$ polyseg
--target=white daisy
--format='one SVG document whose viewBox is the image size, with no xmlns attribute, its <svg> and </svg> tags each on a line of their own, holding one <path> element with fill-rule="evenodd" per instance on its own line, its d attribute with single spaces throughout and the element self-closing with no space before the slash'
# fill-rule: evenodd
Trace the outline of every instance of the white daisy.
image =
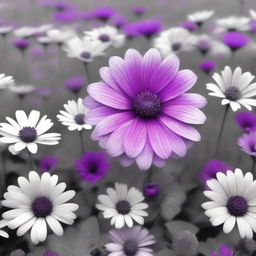
<svg viewBox="0 0 256 256">
<path fill-rule="evenodd" d="M 14 80 L 12 76 L 7 76 L 4 74 L 0 74 L 0 89 L 3 89 L 10 85 L 12 85 L 14 82 Z"/>
<path fill-rule="evenodd" d="M 88 111 L 86 107 L 84 106 L 83 101 L 80 97 L 77 101 L 73 100 L 68 101 L 68 103 L 63 105 L 66 111 L 60 110 L 60 114 L 57 115 L 57 117 L 62 124 L 66 126 L 68 126 L 68 130 L 72 131 L 76 130 L 80 131 L 83 129 L 89 130 L 93 127 L 89 124 L 85 124 L 85 115 L 86 115 Z"/>
<path fill-rule="evenodd" d="M 250 9 L 250 15 L 253 20 L 256 20 L 256 11 L 252 9 Z"/>
<path fill-rule="evenodd" d="M 26 148 L 33 154 L 37 153 L 38 148 L 37 144 L 52 145 L 58 145 L 60 138 L 60 133 L 44 133 L 47 131 L 53 126 L 52 120 L 48 119 L 46 114 L 39 120 L 40 116 L 40 112 L 33 109 L 27 117 L 26 113 L 22 110 L 17 110 L 15 113 L 17 121 L 9 117 L 5 117 L 8 123 L 0 123 L 0 135 L 3 135 L 0 139 L 1 142 L 9 144 L 14 144 L 14 151 L 18 152 Z"/>
<path fill-rule="evenodd" d="M 125 40 L 125 35 L 120 33 L 118 29 L 112 26 L 106 25 L 106 26 L 98 28 L 92 29 L 94 30 L 84 32 L 86 36 L 88 36 L 95 40 L 99 40 L 103 43 L 112 43 L 110 44 L 117 48 L 121 47 L 124 44 Z"/>
<path fill-rule="evenodd" d="M 217 26 L 218 26 L 215 32 L 220 33 L 224 32 L 239 31 L 247 31 L 249 28 L 249 23 L 250 19 L 247 17 L 241 17 L 233 16 L 229 16 L 229 17 L 218 19 L 216 21 Z"/>
<path fill-rule="evenodd" d="M 191 14 L 188 14 L 187 16 L 188 20 L 195 23 L 200 26 L 201 25 L 206 21 L 211 18 L 214 14 L 214 11 L 212 10 L 205 10 L 201 11 L 198 11 Z"/>
<path fill-rule="evenodd" d="M 125 226 L 132 227 L 134 221 L 141 225 L 145 224 L 144 223 L 144 217 L 148 216 L 148 213 L 144 210 L 149 207 L 147 204 L 142 202 L 144 198 L 143 194 L 137 189 L 133 187 L 129 189 L 126 184 L 115 183 L 115 189 L 111 188 L 106 189 L 108 195 L 99 195 L 98 199 L 100 203 L 96 204 L 96 206 L 99 210 L 103 211 L 104 218 L 111 218 L 111 225 L 115 225 L 116 228 L 121 228 Z"/>
<path fill-rule="evenodd" d="M 250 98 L 256 95 L 256 83 L 251 83 L 254 78 L 254 76 L 249 72 L 242 73 L 241 67 L 237 67 L 233 73 L 229 66 L 226 66 L 222 72 L 221 75 L 216 73 L 212 76 L 216 83 L 209 83 L 206 85 L 207 89 L 211 91 L 209 95 L 217 97 L 222 98 L 222 105 L 227 105 L 228 103 L 234 112 L 241 108 L 241 104 L 242 105 L 251 111 L 252 110 L 252 106 L 256 106 L 256 100 Z"/>
<path fill-rule="evenodd" d="M 66 183 L 61 183 L 57 184 L 58 180 L 58 175 L 51 175 L 46 171 L 41 177 L 34 171 L 29 172 L 29 179 L 22 177 L 18 178 L 18 186 L 11 185 L 7 187 L 7 191 L 4 195 L 4 200 L 2 201 L 2 205 L 13 209 L 3 213 L 2 217 L 8 222 L 8 227 L 11 229 L 17 229 L 17 236 L 21 236 L 31 229 L 31 234 L 30 232 L 31 239 L 34 244 L 45 241 L 47 234 L 47 223 L 55 234 L 60 236 L 63 235 L 63 229 L 60 222 L 70 225 L 72 225 L 76 216 L 73 212 L 78 209 L 78 205 L 73 203 L 66 203 L 75 196 L 75 191 L 71 190 L 65 191 L 66 187 Z"/>
<path fill-rule="evenodd" d="M 244 176 L 240 169 L 235 169 L 235 172 L 229 171 L 225 174 L 219 171 L 216 176 L 218 178 L 207 181 L 207 185 L 210 190 L 204 191 L 204 195 L 211 200 L 202 204 L 202 207 L 206 210 L 205 213 L 209 218 L 213 226 L 217 226 L 223 224 L 223 231 L 226 233 L 230 233 L 233 229 L 236 223 L 237 223 L 238 228 L 241 238 L 245 238 L 252 239 L 253 235 L 253 231 L 256 232 L 256 181 L 253 181 L 253 174 L 248 172 Z"/>
<path fill-rule="evenodd" d="M 2 230 L 1 229 L 6 226 L 7 226 L 8 222 L 5 220 L 1 220 L 0 223 L 0 237 L 9 238 L 9 237 L 8 233 Z"/>
<path fill-rule="evenodd" d="M 11 92 L 16 94 L 17 95 L 21 98 L 23 98 L 28 94 L 34 91 L 35 87 L 33 85 L 29 85 L 25 84 L 25 85 L 22 84 L 18 85 L 14 83 L 12 83 L 8 88 Z"/>
<path fill-rule="evenodd" d="M 63 50 L 67 53 L 68 57 L 72 58 L 76 58 L 84 62 L 89 62 L 93 61 L 95 57 L 102 56 L 104 55 L 104 50 L 108 48 L 111 44 L 102 43 L 101 41 L 97 40 L 93 40 L 87 36 L 82 37 L 84 38 L 75 37 L 65 42 L 63 46 Z"/>
<path fill-rule="evenodd" d="M 35 35 L 36 31 L 36 28 L 28 26 L 25 26 L 14 30 L 13 32 L 16 37 L 23 38 L 27 38 Z"/>
<path fill-rule="evenodd" d="M 55 43 L 62 44 L 72 38 L 75 37 L 75 33 L 72 29 L 66 28 L 62 28 L 64 29 L 51 29 L 46 32 L 46 36 L 50 39 L 52 43 Z"/>
<path fill-rule="evenodd" d="M 0 35 L 5 36 L 6 35 L 13 30 L 13 27 L 11 26 L 0 26 Z"/>
<path fill-rule="evenodd" d="M 160 34 L 154 41 L 154 47 L 160 50 L 161 53 L 163 57 L 167 57 L 171 54 L 176 54 L 180 52 L 181 51 L 189 51 L 193 49 L 194 47 L 194 42 L 195 38 L 194 37 L 189 31 L 185 29 L 180 27 L 175 27 L 177 28 L 172 28 L 164 31 L 160 33 Z"/>
</svg>

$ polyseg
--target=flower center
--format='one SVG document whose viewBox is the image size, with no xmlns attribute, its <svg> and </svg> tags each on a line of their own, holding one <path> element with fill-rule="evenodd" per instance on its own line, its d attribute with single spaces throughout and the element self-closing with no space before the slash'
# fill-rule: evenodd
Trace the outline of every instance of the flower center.
<svg viewBox="0 0 256 256">
<path fill-rule="evenodd" d="M 123 249 L 125 253 L 125 255 L 129 256 L 133 256 L 137 253 L 138 249 L 138 245 L 136 241 L 132 240 L 128 240 L 123 246 Z"/>
<path fill-rule="evenodd" d="M 145 184 L 143 188 L 143 195 L 147 198 L 154 198 L 158 196 L 160 192 L 160 187 L 156 184 L 151 183 L 149 184 Z"/>
<path fill-rule="evenodd" d="M 133 109 L 136 114 L 142 118 L 148 119 L 150 118 L 154 118 L 160 113 L 161 109 L 161 102 L 158 96 L 155 94 L 149 91 L 143 91 L 136 96 L 133 102 Z"/>
<path fill-rule="evenodd" d="M 234 216 L 239 217 L 239 216 L 243 216 L 247 213 L 248 207 L 248 205 L 246 199 L 244 197 L 236 195 L 237 196 L 234 196 L 230 197 L 228 201 L 226 206 L 228 210 L 229 213 Z"/>
<path fill-rule="evenodd" d="M 80 125 L 83 125 L 85 123 L 84 120 L 85 117 L 84 114 L 77 114 L 74 118 L 75 122 Z"/>
<path fill-rule="evenodd" d="M 98 167 L 96 163 L 91 163 L 89 166 L 89 173 L 94 174 L 96 174 L 98 170 Z"/>
<path fill-rule="evenodd" d="M 46 197 L 42 196 L 43 197 L 39 197 L 34 200 L 31 207 L 33 212 L 36 217 L 45 217 L 49 215 L 52 212 L 53 206 L 52 202 Z"/>
<path fill-rule="evenodd" d="M 116 203 L 116 209 L 118 212 L 119 213 L 124 215 L 129 213 L 131 208 L 131 206 L 129 202 L 125 200 L 122 200 Z"/>
<path fill-rule="evenodd" d="M 101 34 L 98 38 L 100 41 L 105 42 L 109 42 L 110 40 L 110 39 L 109 35 L 105 34 Z"/>
<path fill-rule="evenodd" d="M 87 60 L 91 58 L 91 53 L 89 52 L 82 52 L 84 53 L 80 53 L 82 54 L 80 55 L 83 59 Z"/>
<path fill-rule="evenodd" d="M 226 98 L 231 101 L 237 101 L 239 98 L 240 100 L 241 94 L 240 90 L 237 87 L 233 86 L 232 86 L 230 87 L 226 90 L 224 94 L 225 94 Z"/>
<path fill-rule="evenodd" d="M 176 42 L 171 45 L 173 46 L 171 46 L 173 51 L 179 51 L 182 45 L 180 42 Z"/>
<path fill-rule="evenodd" d="M 37 133 L 35 128 L 33 127 L 26 127 L 22 128 L 19 132 L 19 136 L 22 141 L 28 143 L 35 141 L 37 137 Z"/>
</svg>

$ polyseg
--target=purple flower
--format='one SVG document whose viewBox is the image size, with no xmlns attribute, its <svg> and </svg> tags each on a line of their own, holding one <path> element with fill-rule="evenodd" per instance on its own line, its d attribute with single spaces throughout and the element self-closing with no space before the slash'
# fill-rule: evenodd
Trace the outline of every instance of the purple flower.
<svg viewBox="0 0 256 256">
<path fill-rule="evenodd" d="M 224 244 L 220 246 L 219 251 L 220 252 L 211 252 L 211 256 L 233 256 L 233 252 L 232 248 L 230 248 L 226 245 Z"/>
<path fill-rule="evenodd" d="M 248 133 L 255 129 L 256 127 L 256 114 L 251 112 L 241 112 L 237 114 L 236 115 L 236 121 L 240 127 L 244 132 Z"/>
<path fill-rule="evenodd" d="M 13 45 L 17 47 L 19 49 L 23 51 L 27 49 L 30 45 L 30 41 L 23 39 L 16 39 L 13 41 Z"/>
<path fill-rule="evenodd" d="M 117 13 L 113 8 L 107 7 L 100 7 L 96 9 L 93 12 L 93 17 L 101 20 L 105 22 Z"/>
<path fill-rule="evenodd" d="M 146 12 L 147 8 L 144 6 L 134 6 L 132 9 L 132 11 L 135 15 L 140 16 L 141 16 Z"/>
<path fill-rule="evenodd" d="M 39 170 L 43 172 L 50 172 L 54 171 L 54 170 L 57 165 L 59 161 L 60 160 L 56 157 L 47 156 L 42 158 L 41 157 L 39 164 Z"/>
<path fill-rule="evenodd" d="M 148 184 L 144 184 L 143 189 L 143 195 L 147 198 L 154 198 L 158 196 L 161 190 L 158 184 L 150 183 Z"/>
<path fill-rule="evenodd" d="M 213 71 L 216 67 L 217 64 L 215 64 L 217 63 L 211 60 L 206 60 L 202 61 L 199 65 L 199 68 L 207 74 L 211 73 L 211 71 Z"/>
<path fill-rule="evenodd" d="M 112 166 L 112 165 L 109 161 L 107 155 L 103 152 L 94 153 L 86 152 L 88 153 L 84 153 L 82 157 L 76 160 L 75 164 L 75 168 L 78 172 L 82 179 L 87 181 L 92 184 L 93 184 L 98 180 L 102 178 Z"/>
<path fill-rule="evenodd" d="M 192 32 L 198 29 L 198 25 L 197 27 L 196 23 L 188 21 L 183 21 L 185 22 L 182 22 L 178 25 L 186 29 L 191 32 Z"/>
<path fill-rule="evenodd" d="M 140 36 L 140 34 L 137 28 L 137 23 L 132 23 L 125 25 L 122 29 L 123 33 L 129 38 L 132 38 Z"/>
<path fill-rule="evenodd" d="M 83 18 L 84 18 L 84 13 L 83 13 L 76 11 L 62 11 L 64 12 L 59 12 L 54 15 L 54 19 L 55 21 L 59 21 L 65 23 L 71 23 Z"/>
<path fill-rule="evenodd" d="M 199 177 L 200 177 L 201 182 L 206 183 L 206 181 L 210 180 L 211 179 L 216 178 L 216 174 L 219 172 L 221 172 L 225 173 L 229 170 L 233 171 L 234 169 L 232 166 L 227 163 L 224 162 L 219 160 L 212 160 L 208 162 L 207 162 L 203 168 L 201 169 Z M 207 185 L 205 188 L 207 189 Z"/>
<path fill-rule="evenodd" d="M 251 156 L 256 157 L 256 131 L 253 131 L 248 134 L 245 134 L 241 136 L 238 140 L 238 144 L 242 150 L 246 153 Z"/>
<path fill-rule="evenodd" d="M 162 31 L 163 26 L 162 23 L 159 19 L 149 19 L 151 20 L 147 20 L 136 23 L 136 29 L 139 34 L 140 35 L 144 36 L 148 38 L 150 38 L 155 35 Z"/>
<path fill-rule="evenodd" d="M 232 51 L 235 51 L 240 49 L 246 46 L 250 41 L 250 40 L 245 34 L 238 32 L 229 32 L 224 34 L 222 39 L 223 43 L 227 45 Z"/>
<path fill-rule="evenodd" d="M 113 16 L 111 19 L 110 23 L 114 26 L 118 28 L 120 28 L 124 27 L 127 23 L 127 18 L 124 16 L 120 14 L 116 14 L 118 15 Z"/>
<path fill-rule="evenodd" d="M 52 94 L 52 90 L 49 88 L 45 87 L 42 87 L 38 88 L 35 90 L 38 96 L 40 96 L 44 98 L 50 97 L 49 96 Z"/>
<path fill-rule="evenodd" d="M 80 76 L 74 76 L 76 77 L 72 77 L 65 81 L 65 87 L 69 90 L 74 93 L 78 93 L 80 90 L 85 84 L 85 78 Z"/>
<path fill-rule="evenodd" d="M 111 252 L 110 253 L 109 255 L 122 255 L 133 256 L 137 255 L 142 256 L 153 256 L 153 251 L 150 247 L 149 249 L 148 246 L 154 244 L 155 242 L 154 236 L 150 234 L 148 230 L 139 226 L 135 226 L 131 228 L 126 228 L 126 227 L 121 229 L 111 230 L 109 233 L 110 238 L 112 242 L 105 245 L 107 251 Z"/>
<path fill-rule="evenodd" d="M 54 7 L 57 11 L 61 12 L 66 11 L 70 11 L 75 8 L 75 6 L 69 2 L 65 1 L 54 1 L 56 2 L 52 2 L 52 7 Z"/>
<path fill-rule="evenodd" d="M 96 126 L 92 136 L 92 140 L 98 140 L 100 145 L 108 151 L 111 156 L 115 157 L 120 156 L 122 166 L 128 166 L 136 161 L 140 169 L 147 170 L 153 163 L 157 166 L 162 166 L 169 157 L 174 156 L 185 157 L 189 142 L 200 140 L 200 133 L 190 124 L 203 124 L 206 118 L 203 112 L 198 109 L 206 105 L 206 99 L 200 95 L 186 92 L 193 87 L 198 77 L 191 70 L 183 70 L 179 71 L 179 61 L 178 57 L 173 55 L 163 60 L 158 50 L 151 49 L 142 57 L 139 52 L 133 49 L 129 49 L 126 53 L 124 59 L 115 56 L 110 58 L 109 63 L 109 67 L 104 67 L 100 69 L 100 74 L 103 81 L 91 84 L 88 87 L 89 96 L 85 98 L 84 103 L 90 110 L 86 118 L 88 123 Z"/>
<path fill-rule="evenodd" d="M 250 22 L 249 27 L 251 33 L 255 34 L 256 32 L 256 20 L 254 20 Z"/>
</svg>

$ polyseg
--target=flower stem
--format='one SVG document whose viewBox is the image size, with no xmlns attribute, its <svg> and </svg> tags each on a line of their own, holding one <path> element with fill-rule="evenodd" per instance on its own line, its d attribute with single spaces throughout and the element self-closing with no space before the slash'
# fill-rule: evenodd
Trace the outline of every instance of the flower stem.
<svg viewBox="0 0 256 256">
<path fill-rule="evenodd" d="M 225 110 L 221 124 L 220 131 L 218 135 L 218 137 L 215 151 L 214 156 L 215 157 L 216 157 L 220 146 L 221 140 L 223 135 L 224 127 L 226 122 L 227 116 L 229 109 L 229 105 L 227 105 Z"/>
<path fill-rule="evenodd" d="M 79 132 L 80 141 L 81 147 L 81 154 L 84 154 L 85 150 L 83 138 L 83 134 L 82 130 L 80 131 Z"/>
<path fill-rule="evenodd" d="M 28 149 L 28 162 L 30 170 L 33 170 L 33 158 L 31 153 Z"/>
<path fill-rule="evenodd" d="M 251 171 L 250 169 L 251 173 L 254 173 L 255 168 L 256 164 L 256 157 L 252 156 L 252 160 Z"/>
<path fill-rule="evenodd" d="M 90 83 L 89 69 L 88 64 L 87 62 L 83 62 L 85 70 L 86 80 L 87 78 L 87 85 L 91 84 Z"/>
<path fill-rule="evenodd" d="M 1 153 L 2 169 L 2 174 L 1 183 L 1 187 L 2 191 L 5 191 L 6 183 L 6 160 L 5 153 L 4 151 L 2 152 Z"/>
</svg>

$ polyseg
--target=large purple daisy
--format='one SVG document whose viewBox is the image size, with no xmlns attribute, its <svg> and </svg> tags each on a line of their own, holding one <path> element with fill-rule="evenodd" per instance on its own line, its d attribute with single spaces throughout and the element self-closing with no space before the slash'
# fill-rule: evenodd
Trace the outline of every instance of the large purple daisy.
<svg viewBox="0 0 256 256">
<path fill-rule="evenodd" d="M 179 59 L 175 56 L 170 56 L 163 60 L 158 50 L 152 48 L 142 57 L 139 52 L 133 49 L 129 49 L 126 53 L 124 59 L 115 56 L 110 58 L 109 63 L 109 67 L 104 67 L 100 69 L 100 74 L 103 81 L 91 84 L 88 87 L 89 96 L 84 100 L 85 104 L 90 110 L 86 118 L 87 122 L 96 126 L 92 135 L 92 139 L 98 140 L 101 147 L 105 148 L 112 157 L 120 156 L 122 166 L 130 166 L 135 160 L 140 169 L 145 170 L 149 168 L 153 164 L 158 167 L 162 167 L 167 159 L 174 155 L 181 157 L 185 156 L 190 141 L 200 141 L 200 133 L 190 124 L 203 124 L 206 118 L 203 112 L 198 109 L 206 105 L 206 99 L 200 95 L 193 93 L 185 93 L 195 85 L 197 77 L 191 70 L 183 70 L 179 71 Z"/>
</svg>

